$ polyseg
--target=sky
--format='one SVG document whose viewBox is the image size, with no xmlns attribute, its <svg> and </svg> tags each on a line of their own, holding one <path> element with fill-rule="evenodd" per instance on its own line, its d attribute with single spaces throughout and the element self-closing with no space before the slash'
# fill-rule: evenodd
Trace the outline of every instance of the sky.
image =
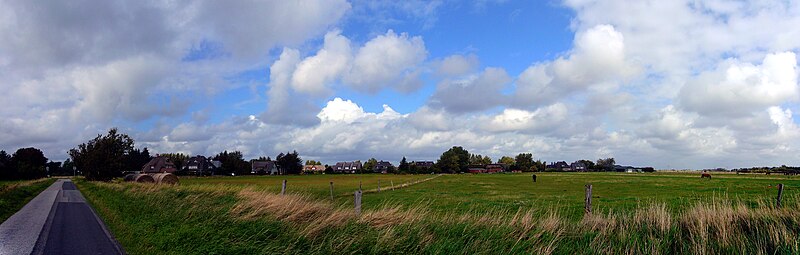
<svg viewBox="0 0 800 255">
<path fill-rule="evenodd" d="M 295 150 L 304 158 L 327 162 L 374 159 L 398 162 L 403 156 L 410 160 L 434 160 L 451 146 L 461 146 L 471 152 L 494 158 L 532 152 L 534 158 L 550 162 L 614 157 L 619 164 L 672 169 L 800 165 L 800 129 L 794 117 L 799 105 L 797 54 L 800 50 L 800 1 L 647 0 L 433 1 L 300 0 L 294 1 L 156 1 L 81 0 L 48 2 L 0 0 L 0 149 L 12 152 L 21 147 L 40 147 L 52 161 L 67 159 L 67 151 L 115 126 L 132 137 L 139 148 L 147 147 L 153 153 L 180 153 L 211 156 L 224 150 L 241 150 L 247 159 Z"/>
</svg>

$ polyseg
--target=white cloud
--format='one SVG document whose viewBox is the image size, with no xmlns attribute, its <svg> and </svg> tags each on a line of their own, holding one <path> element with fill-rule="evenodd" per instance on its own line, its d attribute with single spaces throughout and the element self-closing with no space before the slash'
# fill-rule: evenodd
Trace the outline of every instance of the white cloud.
<svg viewBox="0 0 800 255">
<path fill-rule="evenodd" d="M 564 104 L 558 103 L 556 104 L 541 108 L 533 112 L 529 111 L 510 108 L 504 109 L 502 113 L 491 118 L 486 124 L 484 129 L 495 132 L 516 131 L 532 133 L 555 129 L 567 119 L 567 109 Z"/>
<path fill-rule="evenodd" d="M 462 79 L 454 80 L 445 80 L 438 84 L 436 91 L 431 97 L 431 106 L 442 108 L 453 113 L 465 113 L 485 110 L 499 105 L 504 102 L 505 96 L 499 92 L 512 80 L 503 68 L 486 68 L 482 73 Z"/>
<path fill-rule="evenodd" d="M 349 67 L 352 56 L 350 45 L 350 41 L 345 37 L 340 35 L 340 31 L 333 31 L 326 34 L 323 47 L 315 55 L 306 58 L 298 64 L 292 76 L 292 88 L 299 92 L 317 95 L 327 94 L 328 90 L 327 86 L 332 82 L 340 77 Z"/>
<path fill-rule="evenodd" d="M 479 65 L 479 61 L 477 56 L 473 54 L 467 55 L 460 55 L 450 55 L 435 63 L 436 71 L 437 74 L 444 77 L 453 77 L 465 75 L 475 71 Z"/>
<path fill-rule="evenodd" d="M 682 106 L 688 110 L 697 112 L 706 115 L 713 115 L 720 114 L 728 116 L 736 116 L 749 115 L 754 111 L 761 110 L 774 105 L 779 105 L 788 101 L 794 101 L 798 99 L 797 61 L 794 52 L 785 52 L 776 54 L 770 54 L 765 57 L 762 64 L 757 66 L 749 63 L 745 63 L 735 60 L 729 60 L 716 70 L 701 74 L 696 79 L 689 81 L 682 89 L 679 97 Z"/>
<path fill-rule="evenodd" d="M 552 103 L 572 93 L 586 90 L 589 87 L 605 83 L 616 83 L 623 82 L 639 72 L 638 68 L 626 58 L 624 36 L 613 27 L 609 25 L 597 25 L 585 31 L 580 31 L 576 33 L 573 50 L 565 57 L 561 57 L 553 61 L 534 64 L 524 71 L 516 82 L 517 88 L 512 105 L 519 107 L 525 107 Z"/>
<path fill-rule="evenodd" d="M 355 56 L 351 70 L 345 77 L 345 82 L 356 89 L 373 93 L 383 88 L 397 84 L 403 75 L 411 72 L 426 59 L 427 53 L 423 40 L 418 36 L 409 38 L 406 33 L 396 34 L 393 30 L 388 30 L 385 35 L 380 35 L 367 42 L 360 48 Z M 403 88 L 409 91 L 415 90 L 417 87 Z"/>
</svg>

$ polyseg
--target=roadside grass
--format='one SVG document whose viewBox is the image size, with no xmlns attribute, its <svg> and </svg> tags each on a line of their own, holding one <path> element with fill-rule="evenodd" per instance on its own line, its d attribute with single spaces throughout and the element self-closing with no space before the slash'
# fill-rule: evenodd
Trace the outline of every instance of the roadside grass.
<svg viewBox="0 0 800 255">
<path fill-rule="evenodd" d="M 546 203 L 512 205 L 505 202 L 517 192 L 530 193 L 523 187 L 502 188 L 530 175 L 447 175 L 403 189 L 365 194 L 365 209 L 360 216 L 353 213 L 350 191 L 342 191 L 342 196 L 333 201 L 314 189 L 327 189 L 328 182 L 321 179 L 308 180 L 325 188 L 310 187 L 311 192 L 290 192 L 286 195 L 278 195 L 275 188 L 258 186 L 262 179 L 283 179 L 258 177 L 256 182 L 244 185 L 219 184 L 213 177 L 202 180 L 184 180 L 180 186 L 159 186 L 130 183 L 98 183 L 77 181 L 79 188 L 102 216 L 129 254 L 335 254 L 356 253 L 373 254 L 418 253 L 521 254 L 710 254 L 725 253 L 748 254 L 797 254 L 800 250 L 800 207 L 797 202 L 797 178 L 742 176 L 715 176 L 714 182 L 695 183 L 694 175 L 676 174 L 637 175 L 631 177 L 613 174 L 539 174 L 538 184 L 542 190 L 530 188 Z M 591 179 L 596 192 L 619 195 L 653 186 L 657 190 L 634 192 L 638 200 L 625 199 L 604 201 L 601 194 L 594 204 L 612 203 L 592 214 L 575 216 L 571 204 L 575 203 L 582 209 L 582 196 L 573 201 L 570 192 L 563 191 L 567 185 L 581 184 L 578 192 L 582 194 L 582 180 Z M 774 189 L 764 190 L 747 188 L 775 182 L 786 183 L 783 209 L 774 209 Z M 464 207 L 463 201 L 447 202 L 461 196 L 473 197 L 477 202 Z M 604 190 L 597 187 L 615 184 L 633 187 Z M 498 193 L 473 193 L 496 187 Z M 698 186 L 707 189 L 702 192 L 690 191 Z M 724 185 L 730 193 L 717 193 Z M 688 200 L 672 199 L 689 194 Z M 571 175 L 576 181 L 559 179 Z M 560 180 L 555 184 L 547 184 L 545 180 Z"/>
<path fill-rule="evenodd" d="M 0 182 L 0 224 L 10 217 L 41 192 L 55 182 L 55 179 L 49 178 L 44 179 L 23 181 L 6 181 Z"/>
</svg>

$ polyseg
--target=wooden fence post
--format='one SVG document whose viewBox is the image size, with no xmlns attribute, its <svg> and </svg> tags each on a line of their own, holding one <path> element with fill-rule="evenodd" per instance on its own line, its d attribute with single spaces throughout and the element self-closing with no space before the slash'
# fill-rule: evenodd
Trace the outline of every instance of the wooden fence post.
<svg viewBox="0 0 800 255">
<path fill-rule="evenodd" d="M 361 202 L 362 194 L 361 190 L 357 190 L 359 191 L 355 191 L 354 198 L 355 198 L 354 203 L 355 207 L 355 211 L 358 216 L 360 216 L 361 210 Z"/>
<path fill-rule="evenodd" d="M 777 208 L 781 208 L 781 202 L 783 190 L 784 185 L 782 184 L 778 184 L 778 192 L 777 196 L 776 205 Z"/>
<path fill-rule="evenodd" d="M 362 189 L 362 183 L 363 182 L 359 181 L 359 191 L 363 190 Z"/>
<path fill-rule="evenodd" d="M 592 212 L 592 207 L 591 209 L 592 203 L 592 184 L 588 184 L 586 185 L 585 186 L 586 191 L 585 202 L 585 214 L 591 214 Z"/>
<path fill-rule="evenodd" d="M 282 183 L 281 195 L 284 195 L 286 190 L 287 182 L 287 181 L 285 178 Z"/>
<path fill-rule="evenodd" d="M 389 182 L 391 183 L 391 189 L 394 190 L 393 180 Z"/>
<path fill-rule="evenodd" d="M 378 180 L 378 186 L 377 191 L 380 192 L 381 191 L 380 180 Z"/>
<path fill-rule="evenodd" d="M 334 184 L 332 180 L 330 183 L 330 196 L 333 201 L 334 199 Z"/>
</svg>

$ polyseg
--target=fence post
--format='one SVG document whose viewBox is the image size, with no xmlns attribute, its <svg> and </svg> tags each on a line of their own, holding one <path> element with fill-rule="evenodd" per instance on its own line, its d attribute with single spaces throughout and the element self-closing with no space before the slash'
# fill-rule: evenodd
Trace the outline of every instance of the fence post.
<svg viewBox="0 0 800 255">
<path fill-rule="evenodd" d="M 381 191 L 380 180 L 378 180 L 378 186 L 377 191 L 380 192 Z"/>
<path fill-rule="evenodd" d="M 355 211 L 358 216 L 360 216 L 361 210 L 361 202 L 362 194 L 361 190 L 357 190 L 359 191 L 355 191 L 354 198 L 355 198 L 354 203 L 355 207 Z"/>
<path fill-rule="evenodd" d="M 333 201 L 334 199 L 334 192 L 333 194 L 334 188 L 334 184 L 332 180 L 330 183 L 330 196 Z"/>
<path fill-rule="evenodd" d="M 391 183 L 391 189 L 394 190 L 393 180 L 389 182 Z"/>
<path fill-rule="evenodd" d="M 285 178 L 282 183 L 281 195 L 284 195 L 286 190 L 287 182 L 287 181 Z"/>
<path fill-rule="evenodd" d="M 585 187 L 586 191 L 585 202 L 585 214 L 591 214 L 592 212 L 592 207 L 591 209 L 592 203 L 592 184 L 586 184 Z"/>
<path fill-rule="evenodd" d="M 781 208 L 781 202 L 783 190 L 784 185 L 782 184 L 778 184 L 778 192 L 777 196 L 776 205 L 777 208 Z"/>
<path fill-rule="evenodd" d="M 362 183 L 363 182 L 359 181 L 359 191 L 363 190 L 362 189 Z"/>
</svg>

